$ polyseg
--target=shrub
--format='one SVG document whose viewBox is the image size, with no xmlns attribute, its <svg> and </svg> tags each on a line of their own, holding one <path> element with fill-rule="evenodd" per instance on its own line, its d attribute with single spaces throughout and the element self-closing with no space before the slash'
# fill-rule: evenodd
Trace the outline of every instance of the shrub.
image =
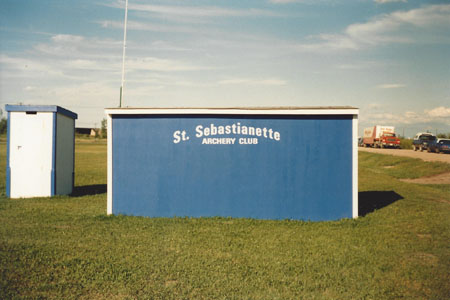
<svg viewBox="0 0 450 300">
<path fill-rule="evenodd" d="M 101 126 L 100 137 L 102 138 L 106 138 L 107 136 L 107 121 L 105 117 L 104 120 L 103 118 L 101 122 Z"/>
<path fill-rule="evenodd" d="M 0 134 L 5 134 L 7 129 L 7 120 L 6 118 L 2 118 L 0 121 Z"/>
<path fill-rule="evenodd" d="M 412 139 L 400 138 L 400 148 L 403 149 L 411 149 L 412 147 Z"/>
</svg>

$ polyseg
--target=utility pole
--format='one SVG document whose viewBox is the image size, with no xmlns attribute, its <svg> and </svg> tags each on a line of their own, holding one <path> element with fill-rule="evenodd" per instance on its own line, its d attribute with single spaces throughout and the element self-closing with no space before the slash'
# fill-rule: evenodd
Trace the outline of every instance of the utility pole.
<svg viewBox="0 0 450 300">
<path fill-rule="evenodd" d="M 124 89 L 125 69 L 125 64 L 126 44 L 126 37 L 127 29 L 126 31 L 127 23 L 127 16 L 128 4 L 128 0 L 126 0 L 125 5 L 125 11 L 124 30 L 123 50 L 122 69 L 122 75 L 120 91 L 120 100 L 119 107 L 122 107 Z"/>
</svg>

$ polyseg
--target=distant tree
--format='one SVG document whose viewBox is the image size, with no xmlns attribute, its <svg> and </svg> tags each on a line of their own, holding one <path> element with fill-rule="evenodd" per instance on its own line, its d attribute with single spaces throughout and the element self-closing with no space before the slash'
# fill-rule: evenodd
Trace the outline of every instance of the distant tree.
<svg viewBox="0 0 450 300">
<path fill-rule="evenodd" d="M 412 147 L 412 141 L 411 139 L 401 138 L 400 139 L 400 148 L 403 149 L 411 149 Z"/>
<path fill-rule="evenodd" d="M 3 112 L 0 108 L 0 134 L 2 134 L 6 133 L 7 129 L 7 119 L 3 117 Z"/>
<path fill-rule="evenodd" d="M 6 133 L 7 129 L 7 120 L 6 118 L 2 118 L 0 121 L 0 134 L 2 134 Z"/>
<path fill-rule="evenodd" d="M 446 138 L 447 136 L 447 135 L 443 133 L 439 133 L 438 135 L 437 133 L 437 138 Z"/>
<path fill-rule="evenodd" d="M 106 138 L 107 136 L 107 121 L 105 117 L 103 120 L 102 118 L 101 125 L 101 138 Z"/>
</svg>

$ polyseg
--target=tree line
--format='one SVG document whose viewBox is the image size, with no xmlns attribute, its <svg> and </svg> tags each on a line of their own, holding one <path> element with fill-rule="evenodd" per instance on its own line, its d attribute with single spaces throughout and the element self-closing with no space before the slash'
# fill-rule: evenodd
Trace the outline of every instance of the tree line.
<svg viewBox="0 0 450 300">
<path fill-rule="evenodd" d="M 4 116 L 3 118 L 3 112 L 0 108 L 0 134 L 2 134 L 6 133 L 7 129 L 7 120 Z"/>
</svg>

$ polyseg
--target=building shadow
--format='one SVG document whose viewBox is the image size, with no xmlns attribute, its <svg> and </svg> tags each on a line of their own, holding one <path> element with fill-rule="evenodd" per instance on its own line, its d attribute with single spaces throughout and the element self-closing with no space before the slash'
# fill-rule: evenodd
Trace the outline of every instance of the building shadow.
<svg viewBox="0 0 450 300">
<path fill-rule="evenodd" d="M 393 191 L 367 191 L 365 192 L 359 192 L 358 195 L 359 198 L 358 213 L 359 216 L 364 216 L 376 210 L 380 209 L 389 205 L 404 198 L 402 196 Z"/>
<path fill-rule="evenodd" d="M 71 196 L 76 197 L 80 197 L 88 195 L 94 195 L 106 193 L 107 189 L 107 185 L 105 184 L 98 184 L 94 185 L 76 186 L 75 186 L 71 195 Z"/>
</svg>

